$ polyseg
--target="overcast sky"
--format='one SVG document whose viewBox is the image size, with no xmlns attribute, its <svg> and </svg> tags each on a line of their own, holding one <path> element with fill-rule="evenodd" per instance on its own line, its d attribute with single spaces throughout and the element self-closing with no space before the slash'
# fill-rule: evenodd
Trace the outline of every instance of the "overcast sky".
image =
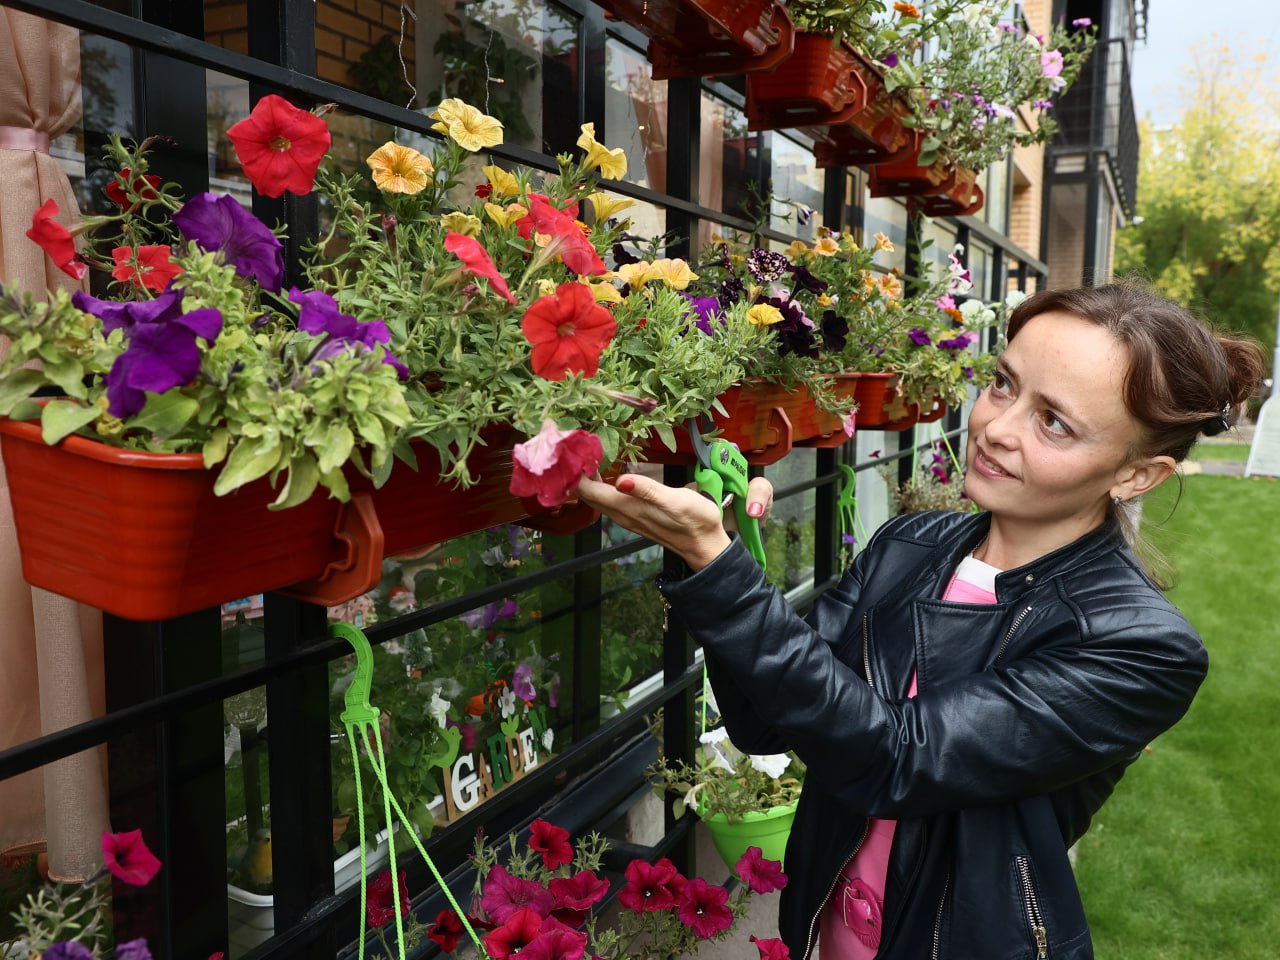
<svg viewBox="0 0 1280 960">
<path fill-rule="evenodd" d="M 1148 113 L 1155 123 L 1170 123 L 1177 114 L 1177 86 L 1192 62 L 1190 52 L 1192 45 L 1216 32 L 1221 43 L 1252 52 L 1263 42 L 1274 52 L 1280 52 L 1280 1 L 1262 0 L 1241 5 L 1222 0 L 1215 4 L 1207 0 L 1149 0 L 1147 41 L 1137 45 L 1133 67 L 1133 85 L 1136 111 L 1140 119 Z M 1213 8 L 1227 15 L 1220 17 L 1207 15 Z"/>
</svg>

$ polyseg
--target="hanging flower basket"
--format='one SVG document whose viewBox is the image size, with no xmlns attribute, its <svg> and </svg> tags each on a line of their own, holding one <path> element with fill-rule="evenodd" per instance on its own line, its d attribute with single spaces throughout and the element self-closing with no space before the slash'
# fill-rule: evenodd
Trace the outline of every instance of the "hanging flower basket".
<svg viewBox="0 0 1280 960">
<path fill-rule="evenodd" d="M 810 32 L 796 33 L 794 54 L 770 72 L 752 74 L 747 77 L 746 108 L 749 130 L 767 130 L 844 123 L 866 107 L 868 98 L 867 86 L 859 69 L 856 51 L 846 43 L 834 44 L 830 35 Z"/>
<path fill-rule="evenodd" d="M 877 164 L 870 169 L 869 188 L 872 197 L 932 195 L 944 193 L 954 185 L 957 171 L 938 161 L 928 167 L 919 164 L 920 149 L 924 138 L 919 132 L 913 132 L 908 146 L 888 160 Z"/>
<path fill-rule="evenodd" d="M 628 23 L 651 38 L 648 53 L 656 80 L 708 76 L 731 75 L 771 69 L 792 54 L 794 28 L 784 6 L 775 0 L 600 0 L 600 4 L 610 16 Z"/>
<path fill-rule="evenodd" d="M 719 398 L 727 412 L 727 417 L 715 410 L 711 413 L 720 437 L 736 444 L 750 465 L 763 466 L 778 462 L 796 446 L 814 440 L 839 436 L 842 442 L 849 437 L 838 417 L 818 408 L 811 394 L 803 388 L 791 390 L 774 383 L 755 381 L 732 386 Z M 687 431 L 680 428 L 674 432 L 678 448 L 672 452 L 659 438 L 651 437 L 645 447 L 644 458 L 647 462 L 678 465 L 694 465 L 695 455 Z M 836 380 L 837 395 L 849 399 L 854 397 L 855 382 Z"/>
<path fill-rule="evenodd" d="M 971 215 L 981 209 L 985 199 L 983 189 L 976 184 L 977 172 L 964 167 L 957 167 L 953 184 L 940 193 L 911 199 L 912 205 L 918 206 L 920 212 L 927 216 L 934 217 Z"/>
<path fill-rule="evenodd" d="M 865 107 L 846 120 L 815 132 L 815 157 L 818 168 L 875 164 L 892 158 L 913 142 L 913 133 L 901 123 L 907 111 L 902 99 L 887 91 L 880 68 L 856 51 L 852 50 L 855 70 L 867 91 Z"/>
<path fill-rule="evenodd" d="M 259 592 L 281 591 L 312 602 L 335 605 L 365 593 L 379 582 L 383 555 L 401 553 L 496 524 L 519 521 L 542 508 L 509 494 L 512 434 L 503 444 L 480 449 L 470 464 L 481 481 L 466 492 L 439 481 L 439 464 L 429 446 L 419 450 L 419 470 L 397 469 L 380 490 L 351 471 L 352 498 L 347 504 L 318 494 L 297 507 L 276 511 L 267 509 L 278 493 L 262 479 L 224 496 L 214 495 L 215 474 L 205 469 L 201 454 L 168 454 L 126 450 L 72 435 L 53 447 L 43 442 L 38 422 L 0 421 L 0 435 L 25 579 L 33 584 L 128 619 L 163 620 Z M 549 518 L 556 533 L 587 525 L 596 515 L 579 504 Z"/>
<path fill-rule="evenodd" d="M 920 406 L 915 404 L 907 405 L 904 413 L 898 408 L 896 390 L 894 386 L 896 375 L 890 372 L 865 372 L 856 374 L 845 374 L 855 378 L 856 388 L 854 395 L 858 403 L 857 423 L 860 428 L 892 432 L 900 432 L 920 423 L 932 422 L 941 418 L 946 411 L 946 405 L 936 400 L 923 411 Z"/>
<path fill-rule="evenodd" d="M 775 807 L 763 812 L 746 812 L 740 823 L 730 823 L 723 813 L 701 815 L 700 819 L 706 824 L 716 848 L 726 865 L 732 870 L 750 846 L 759 847 L 764 858 L 783 862 L 787 843 L 798 805 L 793 803 L 783 806 Z"/>
</svg>

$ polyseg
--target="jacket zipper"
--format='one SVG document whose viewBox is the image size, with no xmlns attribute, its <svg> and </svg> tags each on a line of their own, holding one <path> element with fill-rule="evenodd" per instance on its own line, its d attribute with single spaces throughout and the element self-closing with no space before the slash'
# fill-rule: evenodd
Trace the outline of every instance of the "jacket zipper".
<svg viewBox="0 0 1280 960">
<path fill-rule="evenodd" d="M 946 899 L 949 891 L 949 886 L 951 877 L 948 873 L 944 883 L 944 889 L 938 906 L 933 934 L 931 960 L 939 960 L 941 926 Z"/>
<path fill-rule="evenodd" d="M 870 830 L 870 817 L 868 819 L 862 834 L 850 852 L 840 860 L 840 869 L 827 890 L 811 920 L 808 931 L 805 950 L 801 960 L 808 960 L 813 948 L 814 929 L 833 892 L 841 879 L 844 866 L 851 857 L 855 856 L 865 842 Z M 863 659 L 868 685 L 874 691 L 874 684 L 871 679 L 868 639 L 867 617 L 865 615 L 862 622 Z"/>
<path fill-rule="evenodd" d="M 1030 862 L 1026 856 L 1017 856 L 1015 860 L 1023 888 L 1025 910 L 1034 941 L 1036 952 L 1036 960 L 1045 960 L 1049 957 L 1047 932 L 1031 877 Z"/>
<path fill-rule="evenodd" d="M 1028 604 L 1017 616 L 1008 631 L 996 655 L 995 662 L 998 662 L 1003 655 L 1013 635 L 1028 614 L 1032 611 L 1033 607 Z"/>
</svg>

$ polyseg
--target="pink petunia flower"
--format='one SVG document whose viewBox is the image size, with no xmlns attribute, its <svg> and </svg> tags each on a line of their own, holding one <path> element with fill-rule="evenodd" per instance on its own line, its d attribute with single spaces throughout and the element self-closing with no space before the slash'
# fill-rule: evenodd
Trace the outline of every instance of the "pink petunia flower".
<svg viewBox="0 0 1280 960">
<path fill-rule="evenodd" d="M 603 457 L 603 448 L 599 437 L 582 430 L 563 431 L 557 428 L 555 422 L 547 419 L 538 435 L 523 443 L 514 445 L 512 477 L 509 488 L 512 494 L 519 497 L 536 496 L 541 506 L 553 507 L 563 502 L 576 489 L 582 474 L 593 475 L 598 469 Z"/>
<path fill-rule="evenodd" d="M 1053 49 L 1042 53 L 1040 58 L 1042 70 L 1042 75 L 1048 77 L 1059 77 L 1063 71 L 1064 61 L 1063 55 L 1059 50 Z"/>
<path fill-rule="evenodd" d="M 787 877 L 782 871 L 782 864 L 778 861 L 764 858 L 760 847 L 750 846 L 736 864 L 734 871 L 755 893 L 764 894 L 783 889 L 787 884 Z"/>
<path fill-rule="evenodd" d="M 543 865 L 549 870 L 554 870 L 565 864 L 572 862 L 574 854 L 567 831 L 542 819 L 535 819 L 531 825 L 530 848 L 541 854 Z"/>
<path fill-rule="evenodd" d="M 102 839 L 102 849 L 107 869 L 118 879 L 133 886 L 144 886 L 152 880 L 163 865 L 147 847 L 143 839 L 141 829 L 119 833 L 104 832 Z"/>
<path fill-rule="evenodd" d="M 789 950 L 781 939 L 775 938 L 761 939 L 752 934 L 749 938 L 751 942 L 755 943 L 760 953 L 760 960 L 790 960 Z"/>
<path fill-rule="evenodd" d="M 505 924 L 516 914 L 524 910 L 531 910 L 539 919 L 548 916 L 555 904 L 555 897 L 538 883 L 513 876 L 502 865 L 495 865 L 490 870 L 484 882 L 481 904 L 492 921 Z"/>
<path fill-rule="evenodd" d="M 605 897 L 610 887 L 609 881 L 598 877 L 593 871 L 582 871 L 567 878 L 554 878 L 549 881 L 548 888 L 557 900 L 552 915 L 562 922 L 572 927 L 580 926 L 584 921 L 591 907 Z"/>
<path fill-rule="evenodd" d="M 579 275 L 592 276 L 605 273 L 608 269 L 577 222 L 570 215 L 556 209 L 536 195 L 531 195 L 528 216 L 537 232 L 550 235 L 552 240 L 547 249 L 547 256 L 559 255 L 568 268 Z"/>
<path fill-rule="evenodd" d="M 559 925 L 548 927 L 555 921 L 549 921 L 543 923 L 542 932 L 519 953 L 519 960 L 582 960 L 587 944 L 587 934 Z"/>
<path fill-rule="evenodd" d="M 731 928 L 733 924 L 733 912 L 727 905 L 728 892 L 724 887 L 709 884 L 701 878 L 695 878 L 687 882 L 677 915 L 681 923 L 693 930 L 700 939 L 708 939 Z"/>
</svg>

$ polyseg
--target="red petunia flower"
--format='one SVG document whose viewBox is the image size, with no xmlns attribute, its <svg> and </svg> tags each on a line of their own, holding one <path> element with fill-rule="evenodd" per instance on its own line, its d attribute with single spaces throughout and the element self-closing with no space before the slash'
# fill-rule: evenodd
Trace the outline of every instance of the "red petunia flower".
<svg viewBox="0 0 1280 960">
<path fill-rule="evenodd" d="M 460 917 L 453 909 L 444 909 L 438 916 L 434 924 L 428 929 L 427 936 L 434 942 L 446 953 L 452 953 L 456 948 L 458 943 L 464 932 L 464 928 Z"/>
<path fill-rule="evenodd" d="M 183 268 L 171 260 L 172 248 L 168 245 L 142 245 L 137 248 L 136 259 L 133 247 L 123 246 L 113 248 L 112 255 L 116 265 L 111 274 L 117 280 L 131 282 L 135 285 L 157 292 L 164 291 L 172 279 L 183 272 Z"/>
<path fill-rule="evenodd" d="M 531 215 L 527 215 L 517 222 L 517 230 L 520 237 L 525 240 L 531 240 L 534 230 L 534 221 Z M 560 210 L 569 220 L 577 220 L 579 212 L 579 205 L 577 201 L 573 201 Z M 530 201 L 538 200 L 549 205 L 551 201 L 546 195 L 532 192 L 528 194 Z"/>
<path fill-rule="evenodd" d="M 53 218 L 59 213 L 59 207 L 51 197 L 34 213 L 31 227 L 25 235 L 39 245 L 50 257 L 58 268 L 76 280 L 82 280 L 87 272 L 87 266 L 76 258 L 75 244 L 70 232 Z"/>
<path fill-rule="evenodd" d="M 493 188 L 491 183 L 486 182 L 478 185 L 475 188 L 475 197 L 483 199 L 487 199 L 491 196 Z"/>
<path fill-rule="evenodd" d="M 602 443 L 598 437 L 583 430 L 560 431 L 553 420 L 547 419 L 537 436 L 513 448 L 513 469 L 509 490 L 513 495 L 521 497 L 536 496 L 540 505 L 551 508 L 565 501 L 577 488 L 581 475 L 596 473 L 603 458 Z"/>
<path fill-rule="evenodd" d="M 297 108 L 281 97 L 270 93 L 260 99 L 248 117 L 226 130 L 247 176 L 259 193 L 269 197 L 278 197 L 287 191 L 303 196 L 311 191 L 318 165 L 330 146 L 331 138 L 327 123 L 310 112 Z"/>
<path fill-rule="evenodd" d="M 129 183 L 134 194 L 145 200 L 153 200 L 159 197 L 158 188 L 162 179 L 154 175 L 144 175 L 130 180 L 131 168 L 125 167 L 120 170 L 118 176 L 107 185 L 104 191 L 107 197 L 123 209 L 128 205 L 128 212 L 131 213 L 139 207 L 137 203 L 130 204 L 124 184 Z"/>
<path fill-rule="evenodd" d="M 552 916 L 571 927 L 578 927 L 585 921 L 587 913 L 593 905 L 603 899 L 609 890 L 610 884 L 608 880 L 599 878 L 593 871 L 582 871 L 568 878 L 554 878 L 549 881 L 548 888 L 557 900 Z"/>
<path fill-rule="evenodd" d="M 559 256 L 570 270 L 579 275 L 593 276 L 607 272 L 607 268 L 594 247 L 583 232 L 583 228 L 566 212 L 557 210 L 538 195 L 531 195 L 527 220 L 532 222 L 533 229 L 540 233 L 549 235 L 553 238 L 548 247 L 548 255 L 554 254 Z"/>
<path fill-rule="evenodd" d="M 541 854 L 544 866 L 549 870 L 554 870 L 565 864 L 572 862 L 574 854 L 567 831 L 542 819 L 536 819 L 531 825 L 530 848 Z"/>
<path fill-rule="evenodd" d="M 751 890 L 759 894 L 765 894 L 785 888 L 788 882 L 787 877 L 782 871 L 782 862 L 764 858 L 760 847 L 750 845 L 736 864 L 734 870 L 738 877 L 748 884 Z"/>
<path fill-rule="evenodd" d="M 117 879 L 134 886 L 145 886 L 155 877 L 162 865 L 145 844 L 140 830 L 118 833 L 103 832 L 102 849 L 106 867 Z"/>
<path fill-rule="evenodd" d="M 708 884 L 703 878 L 695 878 L 688 881 L 677 912 L 680 922 L 693 930 L 700 939 L 707 939 L 731 928 L 733 924 L 733 912 L 727 905 L 728 892 L 724 887 Z"/>
<path fill-rule="evenodd" d="M 493 290 L 513 304 L 517 302 L 515 297 L 511 294 L 504 278 L 498 272 L 496 267 L 481 243 L 474 238 L 450 231 L 446 236 L 444 244 L 446 250 L 459 258 L 467 270 L 476 276 L 486 279 Z"/>
<path fill-rule="evenodd" d="M 383 870 L 372 883 L 368 885 L 366 905 L 368 925 L 372 928 L 380 928 L 395 918 L 395 904 L 390 870 Z M 409 897 L 406 881 L 406 872 L 399 871 L 400 914 L 406 917 L 409 913 Z"/>
<path fill-rule="evenodd" d="M 555 294 L 542 297 L 526 310 L 521 322 L 523 334 L 533 346 L 531 360 L 534 373 L 549 380 L 563 380 L 568 373 L 582 373 L 587 377 L 594 377 L 598 371 L 600 354 L 616 333 L 617 324 L 609 310 L 597 303 L 590 289 L 585 284 L 570 282 L 558 286 Z"/>
<path fill-rule="evenodd" d="M 484 943 L 492 960 L 505 960 L 515 954 L 519 953 L 538 937 L 543 921 L 543 917 L 531 909 L 522 909 L 511 914 L 505 922 L 484 937 Z"/>
<path fill-rule="evenodd" d="M 542 932 L 519 953 L 519 960 L 581 960 L 584 955 L 587 942 L 587 934 L 560 926 L 548 930 L 548 925 L 555 921 L 549 921 L 543 924 Z"/>
<path fill-rule="evenodd" d="M 755 943 L 760 953 L 761 960 L 790 960 L 789 949 L 782 940 L 777 938 L 760 939 L 752 934 L 749 938 L 751 942 Z"/>
<path fill-rule="evenodd" d="M 516 914 L 526 910 L 532 911 L 540 918 L 548 916 L 554 905 L 554 898 L 548 890 L 534 881 L 516 877 L 499 864 L 489 870 L 484 882 L 481 902 L 485 912 L 491 919 L 500 923 L 505 923 Z"/>
<path fill-rule="evenodd" d="M 637 859 L 630 861 L 624 872 L 629 884 L 617 897 L 623 906 L 637 913 L 665 910 L 677 906 L 688 881 L 680 875 L 673 863 L 666 857 L 653 864 Z"/>
</svg>

